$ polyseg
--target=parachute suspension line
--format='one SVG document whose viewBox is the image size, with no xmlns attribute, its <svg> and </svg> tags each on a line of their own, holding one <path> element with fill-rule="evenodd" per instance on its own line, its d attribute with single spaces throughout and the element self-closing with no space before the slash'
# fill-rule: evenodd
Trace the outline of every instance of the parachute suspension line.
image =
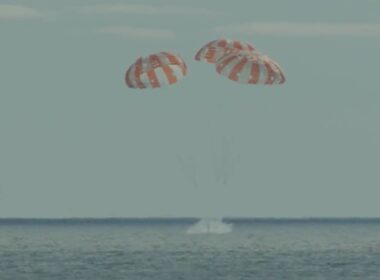
<svg viewBox="0 0 380 280">
<path fill-rule="evenodd" d="M 227 184 L 229 177 L 229 165 L 230 157 L 228 144 L 226 139 L 224 136 L 222 144 L 222 162 L 221 160 L 222 168 L 222 182 L 225 186 Z"/>
<path fill-rule="evenodd" d="M 215 140 L 213 141 L 215 149 L 214 173 L 215 183 L 220 184 L 227 185 L 229 182 L 234 170 L 235 162 L 234 164 L 233 147 L 233 136 L 228 136 L 225 131 L 227 126 L 223 121 L 222 115 L 224 115 L 222 108 L 218 106 L 217 112 L 214 116 L 213 121 Z"/>
<path fill-rule="evenodd" d="M 216 178 L 218 183 L 223 183 L 221 184 L 227 185 L 229 182 L 230 178 L 233 173 L 235 164 L 234 162 L 234 158 L 232 152 L 232 147 L 233 139 L 228 139 L 225 135 L 222 139 L 220 161 L 218 162 L 217 169 L 217 176 Z"/>
<path fill-rule="evenodd" d="M 197 170 L 195 161 L 193 157 L 191 157 L 185 158 L 178 155 L 177 158 L 182 170 L 185 177 L 194 187 L 198 187 L 199 186 L 197 178 Z"/>
</svg>

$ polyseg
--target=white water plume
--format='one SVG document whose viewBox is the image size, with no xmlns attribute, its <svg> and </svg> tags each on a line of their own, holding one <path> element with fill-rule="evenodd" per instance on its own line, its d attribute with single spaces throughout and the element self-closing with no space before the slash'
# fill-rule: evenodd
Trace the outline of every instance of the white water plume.
<svg viewBox="0 0 380 280">
<path fill-rule="evenodd" d="M 224 223 L 221 218 L 204 218 L 199 221 L 187 229 L 187 234 L 223 234 L 230 233 L 232 230 L 232 224 Z"/>
</svg>

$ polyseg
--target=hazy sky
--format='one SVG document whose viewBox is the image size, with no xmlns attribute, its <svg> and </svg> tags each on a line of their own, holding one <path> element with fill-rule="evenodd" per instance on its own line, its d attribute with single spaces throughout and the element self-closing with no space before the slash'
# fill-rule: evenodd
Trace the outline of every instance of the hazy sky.
<svg viewBox="0 0 380 280">
<path fill-rule="evenodd" d="M 107 1 L 95 0 L 35 1 L 2 0 L 0 7 L 0 217 L 222 216 L 280 217 L 331 216 L 380 216 L 380 94 L 379 90 L 380 40 L 380 0 L 235 0 L 193 0 Z M 254 86 L 238 84 L 215 74 L 213 66 L 192 60 L 198 49 L 207 42 L 223 36 L 248 42 L 278 61 L 285 70 L 287 81 L 283 86 Z M 187 62 L 190 74 L 176 85 L 156 90 L 131 90 L 124 83 L 124 71 L 138 57 L 165 50 L 180 54 Z M 221 163 L 223 138 L 231 142 L 229 158 L 235 168 L 226 185 L 215 181 L 215 169 Z M 185 175 L 178 158 L 194 162 L 199 186 L 195 187 Z"/>
</svg>

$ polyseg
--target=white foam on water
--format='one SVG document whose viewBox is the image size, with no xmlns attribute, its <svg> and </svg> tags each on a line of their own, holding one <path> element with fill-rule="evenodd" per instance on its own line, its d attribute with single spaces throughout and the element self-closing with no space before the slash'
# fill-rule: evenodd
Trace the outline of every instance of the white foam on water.
<svg viewBox="0 0 380 280">
<path fill-rule="evenodd" d="M 188 228 L 186 232 L 188 234 L 223 234 L 230 233 L 232 230 L 232 224 L 228 224 L 223 222 L 221 218 L 204 218 L 200 220 L 200 221 L 193 225 Z"/>
</svg>

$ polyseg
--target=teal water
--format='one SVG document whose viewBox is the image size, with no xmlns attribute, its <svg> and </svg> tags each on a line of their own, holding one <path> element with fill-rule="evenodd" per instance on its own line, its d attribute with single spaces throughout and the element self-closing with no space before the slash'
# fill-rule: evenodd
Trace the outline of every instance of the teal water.
<svg viewBox="0 0 380 280">
<path fill-rule="evenodd" d="M 224 220 L 232 225 L 232 231 L 223 233 L 188 234 L 188 229 L 198 220 L 194 219 L 160 219 L 66 220 L 4 220 L 0 221 L 0 280 L 83 279 L 125 279 L 130 280 L 205 279 L 290 279 L 294 280 L 301 279 L 380 279 L 380 219 L 362 219 L 332 220 L 319 219 L 311 220 L 241 219 Z"/>
</svg>

